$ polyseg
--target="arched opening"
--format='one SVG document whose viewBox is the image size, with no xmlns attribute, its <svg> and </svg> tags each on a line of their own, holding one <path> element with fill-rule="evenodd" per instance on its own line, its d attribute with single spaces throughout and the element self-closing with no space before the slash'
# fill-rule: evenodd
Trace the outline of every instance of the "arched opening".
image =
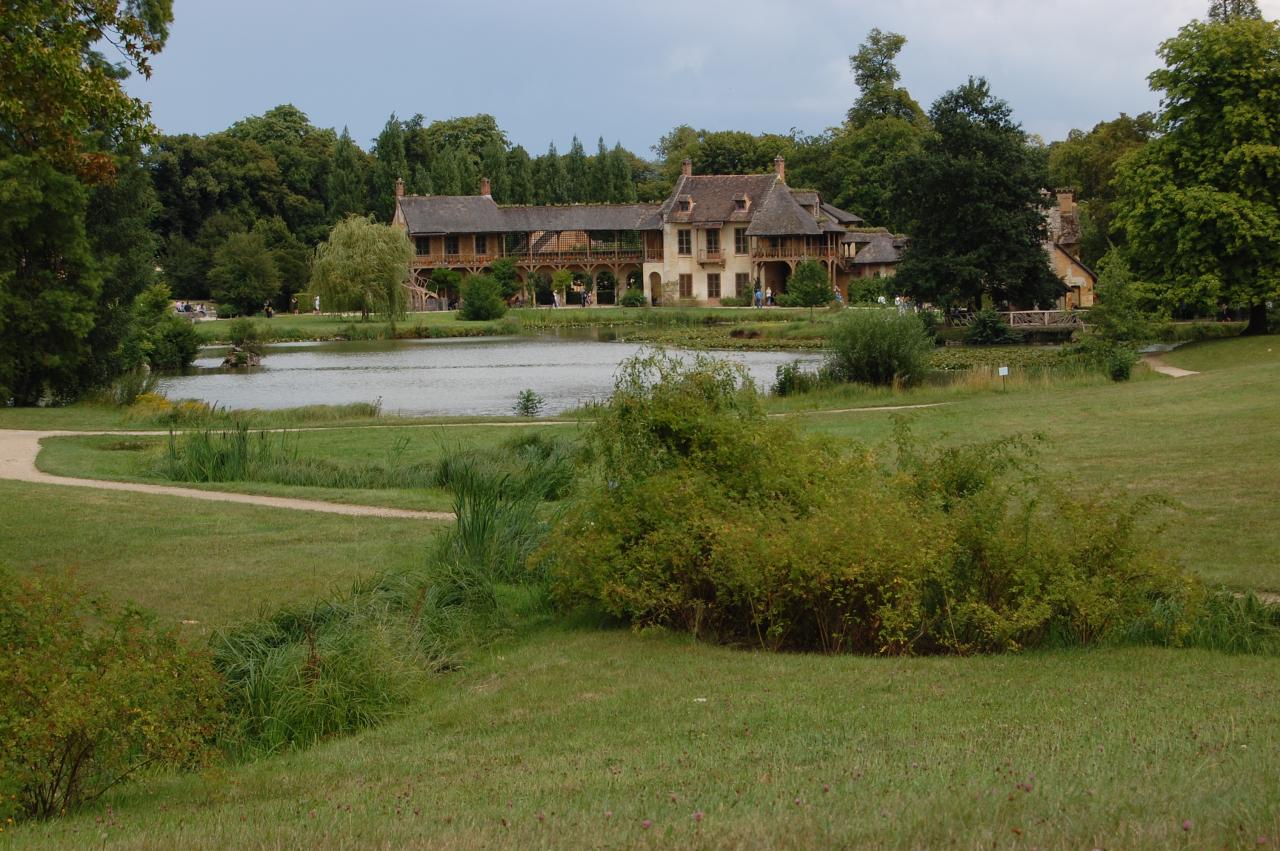
<svg viewBox="0 0 1280 851">
<path fill-rule="evenodd" d="M 601 305 L 616 305 L 618 284 L 617 277 L 610 269 L 602 269 L 595 275 L 595 303 Z"/>
<path fill-rule="evenodd" d="M 650 273 L 648 285 L 646 288 L 646 296 L 650 299 L 650 303 L 656 306 L 661 305 L 662 283 L 661 274 L 655 271 Z"/>
<path fill-rule="evenodd" d="M 775 298 L 786 291 L 787 284 L 791 271 L 790 265 L 785 261 L 769 261 L 762 264 L 760 279 L 760 285 L 767 295 L 770 294 Z"/>
</svg>

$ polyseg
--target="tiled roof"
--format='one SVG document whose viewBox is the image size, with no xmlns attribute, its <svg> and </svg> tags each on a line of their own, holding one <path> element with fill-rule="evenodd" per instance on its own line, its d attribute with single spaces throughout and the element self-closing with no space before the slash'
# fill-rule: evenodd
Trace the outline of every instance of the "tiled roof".
<svg viewBox="0 0 1280 851">
<path fill-rule="evenodd" d="M 658 230 L 661 226 L 658 206 L 649 204 L 611 205 L 514 206 L 502 208 L 486 196 L 405 196 L 398 199 L 409 234 L 480 233 L 590 230 Z"/>
<path fill-rule="evenodd" d="M 751 175 L 682 175 L 672 193 L 661 208 L 662 219 L 667 222 L 695 224 L 750 221 L 757 212 L 765 198 L 769 195 L 778 179 L 774 173 Z M 689 212 L 681 212 L 675 201 L 685 195 L 692 201 Z M 744 195 L 748 200 L 747 211 L 736 210 L 736 199 Z"/>
<path fill-rule="evenodd" d="M 749 235 L 817 235 L 823 232 L 813 216 L 797 203 L 790 191 L 771 191 L 763 201 L 755 209 L 748 231 Z"/>
<path fill-rule="evenodd" d="M 820 208 L 822 213 L 842 225 L 856 225 L 863 224 L 864 220 L 855 214 L 847 212 L 828 203 L 822 201 Z"/>
<path fill-rule="evenodd" d="M 902 251 L 907 241 L 902 237 L 896 237 L 891 234 L 871 234 L 872 239 L 867 245 L 856 253 L 853 262 L 855 264 L 890 264 L 899 262 L 902 257 Z"/>
</svg>

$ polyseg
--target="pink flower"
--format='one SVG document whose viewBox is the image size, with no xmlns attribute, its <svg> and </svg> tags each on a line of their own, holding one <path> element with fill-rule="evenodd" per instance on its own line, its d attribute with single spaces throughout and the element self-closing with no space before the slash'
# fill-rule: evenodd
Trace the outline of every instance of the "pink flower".
<svg viewBox="0 0 1280 851">
<path fill-rule="evenodd" d="M 700 811 L 695 811 L 693 814 L 693 818 L 696 823 L 700 823 L 705 815 Z"/>
<path fill-rule="evenodd" d="M 644 819 L 641 824 L 642 829 L 647 830 L 651 828 L 652 824 L 651 819 Z"/>
<path fill-rule="evenodd" d="M 1181 828 L 1182 826 L 1183 831 L 1190 831 L 1193 827 L 1193 822 L 1189 819 L 1187 819 L 1182 822 Z"/>
</svg>

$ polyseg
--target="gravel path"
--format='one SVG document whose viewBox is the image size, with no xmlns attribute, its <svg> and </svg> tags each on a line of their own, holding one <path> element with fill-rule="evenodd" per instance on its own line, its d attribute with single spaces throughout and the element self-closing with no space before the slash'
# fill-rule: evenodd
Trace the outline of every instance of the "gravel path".
<svg viewBox="0 0 1280 851">
<path fill-rule="evenodd" d="M 1195 371 L 1187 370 L 1175 367 L 1168 364 L 1157 354 L 1147 354 L 1143 356 L 1143 361 L 1147 364 L 1149 368 L 1158 373 L 1175 378 L 1180 378 L 1198 375 L 1201 373 Z"/>
<path fill-rule="evenodd" d="M 354 516 L 451 521 L 456 519 L 451 512 L 423 511 L 333 503 L 321 501 L 205 490 L 173 486 L 55 476 L 39 470 L 35 462 L 40 450 L 40 442 L 47 437 L 105 434 L 144 436 L 164 435 L 168 432 L 111 432 L 0 430 L 0 479 L 42 484 L 80 487 L 178 497 L 217 502 L 225 502 Z"/>
</svg>

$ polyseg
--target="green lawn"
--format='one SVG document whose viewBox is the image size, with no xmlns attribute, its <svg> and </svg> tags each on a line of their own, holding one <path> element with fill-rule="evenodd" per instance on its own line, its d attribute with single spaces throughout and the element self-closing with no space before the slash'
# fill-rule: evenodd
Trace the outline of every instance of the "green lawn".
<svg viewBox="0 0 1280 851">
<path fill-rule="evenodd" d="M 498 644 L 470 651 L 462 670 L 440 676 L 397 721 L 304 751 L 187 775 L 148 776 L 79 814 L 7 830 L 0 838 L 19 847 L 614 847 L 1255 847 L 1280 841 L 1280 669 L 1275 658 L 1142 648 L 1047 652 L 974 658 L 882 659 L 771 654 L 712 647 L 662 633 L 545 623 L 525 625 Z M 1266 358 L 1266 341 L 1232 340 L 1179 349 L 1169 361 L 1204 369 L 1196 378 L 1019 385 L 1005 393 L 976 389 L 831 396 L 833 406 L 951 401 L 910 415 L 921 438 L 957 442 L 1037 430 L 1046 434 L 1043 463 L 1080 484 L 1167 493 L 1187 505 L 1165 534 L 1167 544 L 1210 581 L 1280 591 L 1280 507 L 1276 507 L 1280 364 Z M 417 562 L 434 527 L 418 521 L 353 518 L 0 481 L 0 561 L 21 570 L 74 567 L 83 582 L 115 599 L 136 599 L 195 636 L 276 606 L 339 592 L 359 577 Z M 407 436 L 406 455 L 426 459 L 457 445 L 490 445 L 508 437 L 510 428 L 337 429 L 300 434 L 300 450 L 342 459 L 380 459 Z M 100 447 L 120 437 L 52 441 L 40 462 L 125 476 L 142 452 Z M 883 441 L 894 424 L 892 413 L 797 413 L 797 421 L 836 440 Z"/>
<path fill-rule="evenodd" d="M 118 602 L 133 600 L 171 622 L 197 621 L 185 627 L 202 634 L 212 626 L 235 622 L 291 602 L 318 599 L 349 588 L 353 581 L 391 568 L 415 564 L 437 524 L 427 521 L 353 517 L 59 486 L 33 485 L 0 480 L 0 563 L 21 571 L 73 569 L 81 582 Z"/>
<path fill-rule="evenodd" d="M 972 658 L 900 659 L 837 658 L 740 652 L 657 635 L 556 628 L 518 637 L 477 656 L 462 672 L 442 677 L 400 721 L 310 750 L 195 776 L 158 778 L 112 795 L 110 816 L 94 811 L 18 829 L 11 838 L 23 847 L 238 848 L 315 847 L 693 847 L 704 848 L 937 847 L 1172 848 L 1254 847 L 1261 837 L 1280 840 L 1280 688 L 1275 659 L 1223 656 L 1205 652 L 1136 649 Z"/>
</svg>

